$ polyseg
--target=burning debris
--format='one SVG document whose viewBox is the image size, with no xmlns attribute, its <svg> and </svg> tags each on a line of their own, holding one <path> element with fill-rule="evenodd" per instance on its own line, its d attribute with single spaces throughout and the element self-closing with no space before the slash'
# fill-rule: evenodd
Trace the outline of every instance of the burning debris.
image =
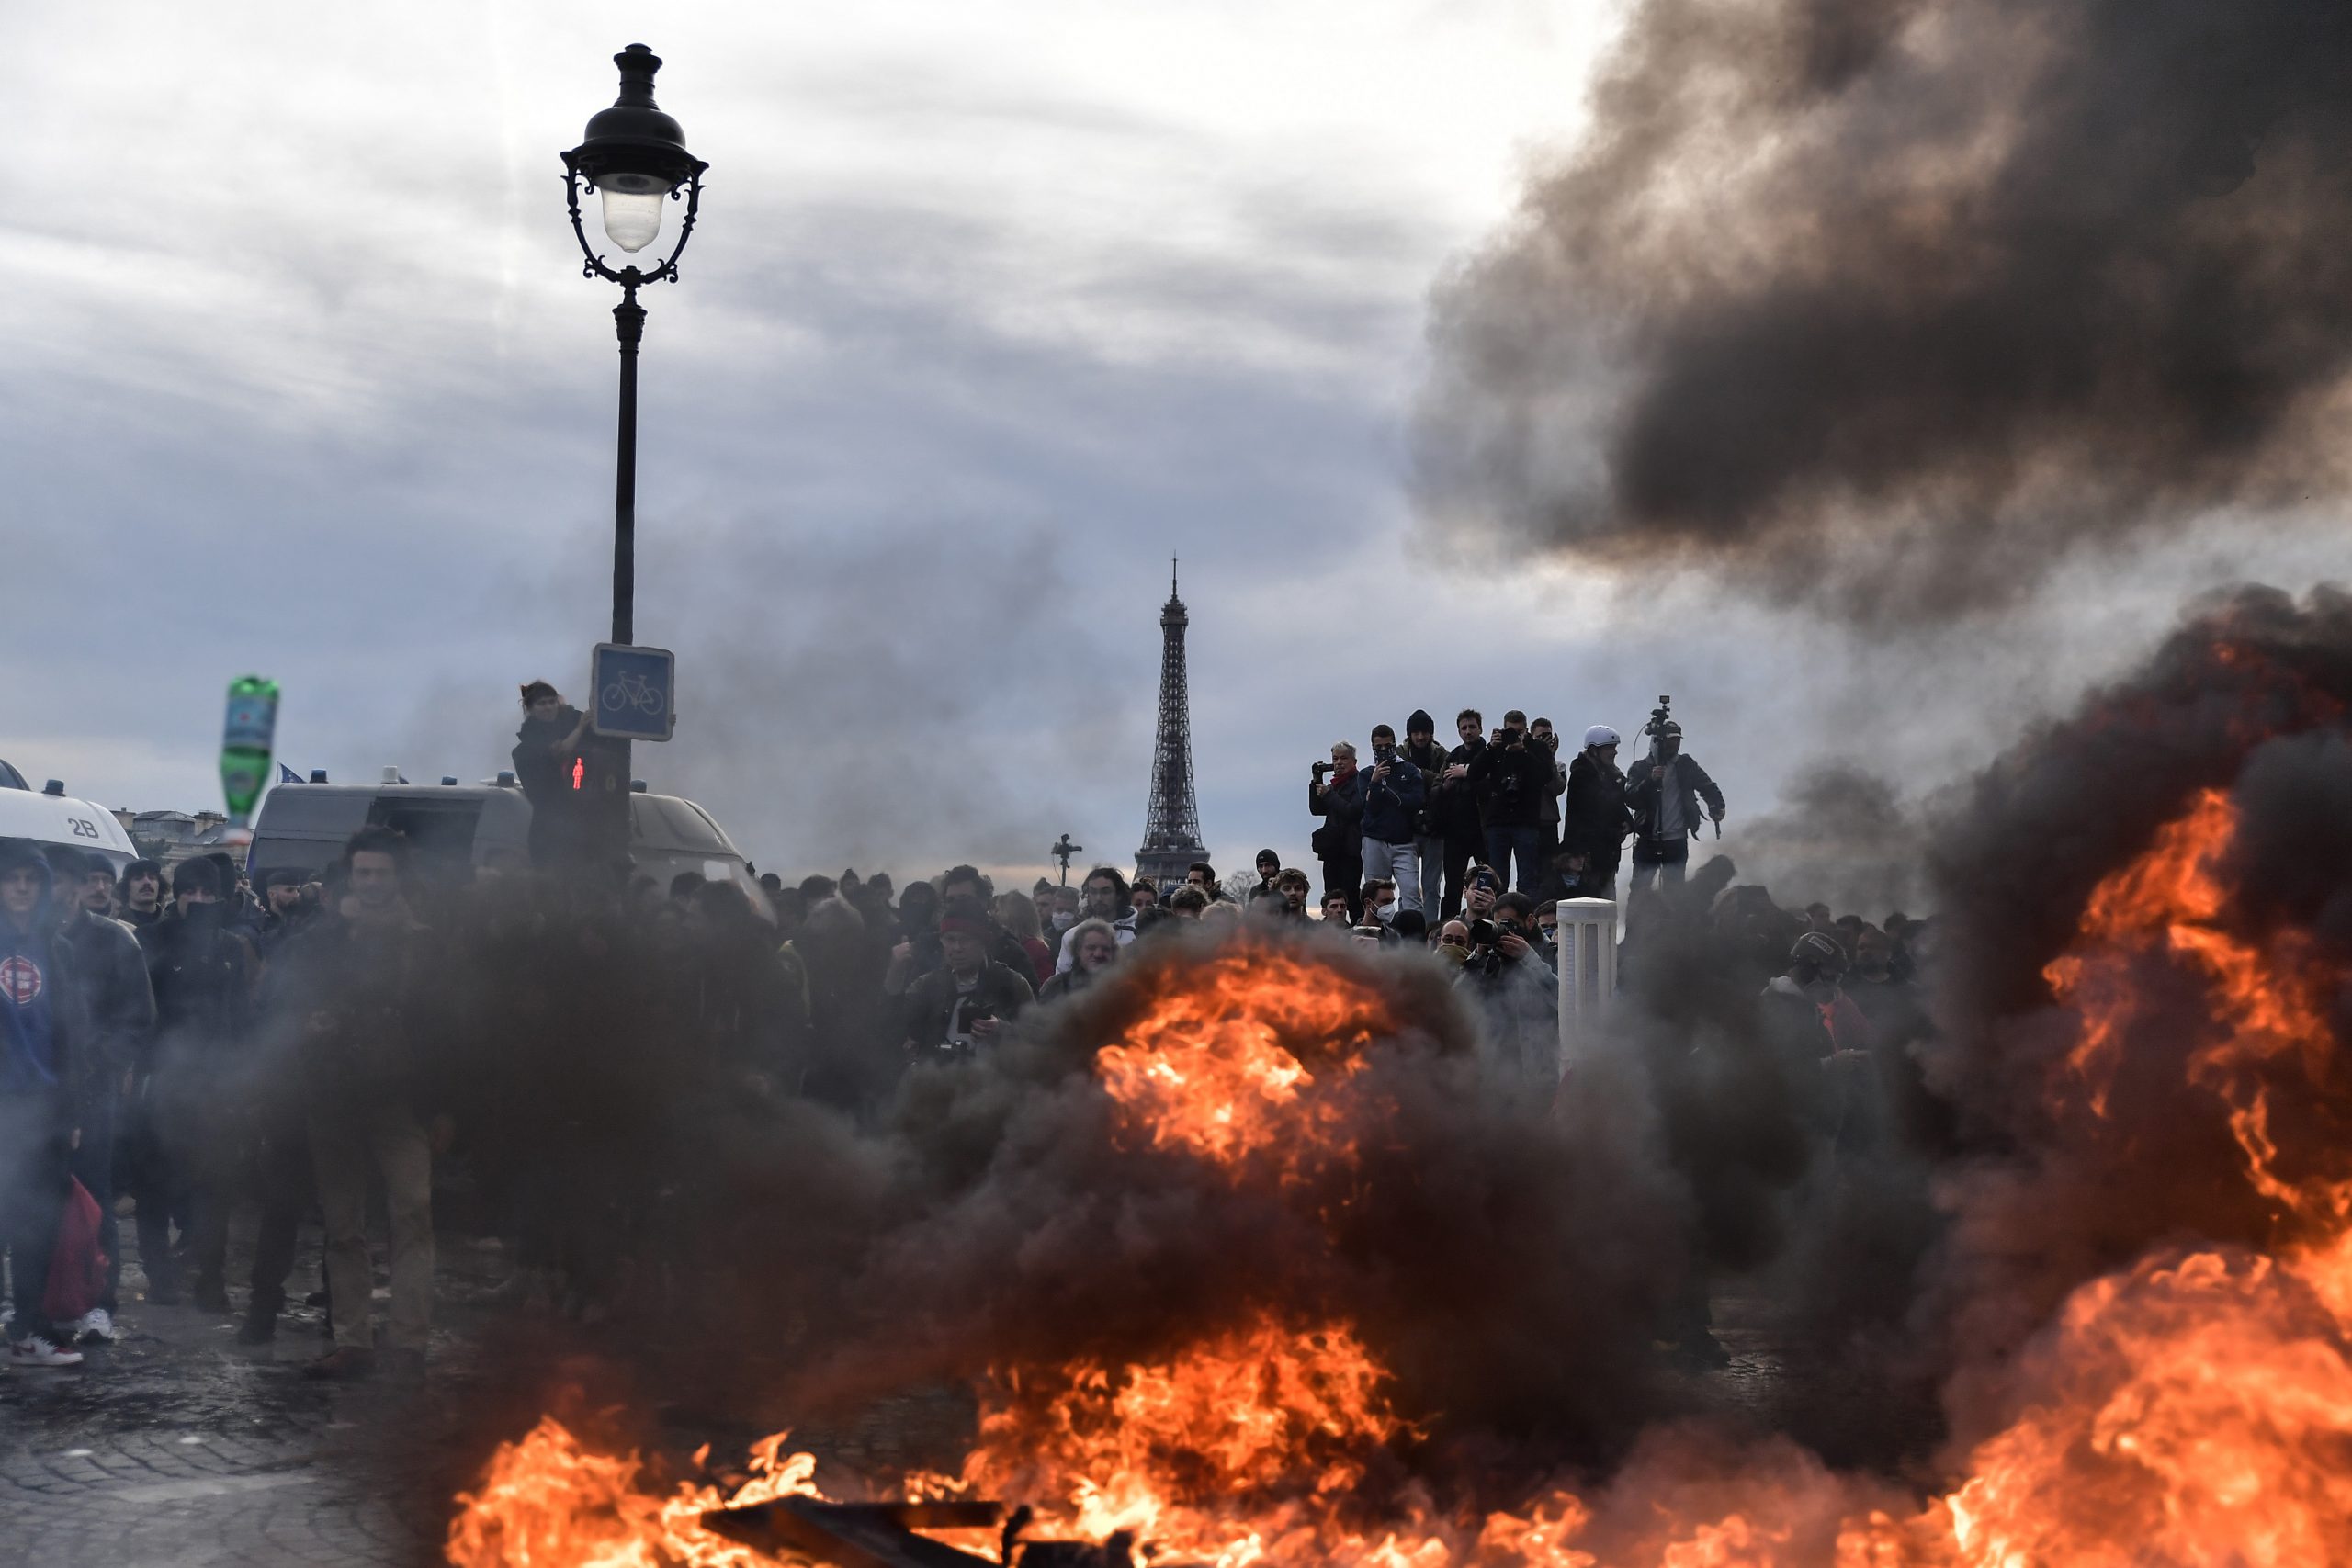
<svg viewBox="0 0 2352 1568">
<path fill-rule="evenodd" d="M 1589 1567 L 1711 1562 L 1992 1568 L 2028 1563 L 2342 1563 L 2352 1549 L 2352 1060 L 2342 1049 L 2352 953 L 2351 600 L 2247 592 L 2208 607 L 2148 667 L 1989 769 L 1933 855 L 1951 913 L 1928 1073 L 1956 1120 L 1935 1189 L 1949 1219 L 1909 1316 L 1917 1353 L 1947 1363 L 1951 1441 L 1923 1495 L 1876 1475 L 1833 1472 L 1788 1442 L 1674 1418 L 1646 1345 L 1685 1272 L 1690 1211 L 1639 1075 L 1578 1074 L 1548 1111 L 1512 1102 L 1486 1081 L 1448 1004 L 1412 970 L 1254 933 L 1148 957 L 986 1068 L 934 1076 L 893 1129 L 919 1193 L 852 1266 L 840 1292 L 865 1305 L 806 1348 L 831 1393 L 955 1377 L 978 1393 L 978 1431 L 956 1474 L 869 1475 L 862 1507 L 831 1512 L 814 1496 L 815 1461 L 770 1438 L 741 1485 L 664 1482 L 549 1421 L 499 1450 L 450 1529 L 454 1564 L 960 1562 L 907 1543 L 927 1531 L 978 1560 L 1254 1563 Z M 892 1512 L 896 1501 L 1025 1506 L 1018 1541 L 983 1509 Z M 1987 861 L 1986 838 L 2045 852 Z"/>
</svg>

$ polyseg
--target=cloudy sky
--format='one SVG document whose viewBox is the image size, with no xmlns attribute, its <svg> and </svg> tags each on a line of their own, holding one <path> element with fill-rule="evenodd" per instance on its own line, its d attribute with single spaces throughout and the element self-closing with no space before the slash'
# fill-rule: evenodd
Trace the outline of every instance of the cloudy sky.
<svg viewBox="0 0 2352 1568">
<path fill-rule="evenodd" d="M 1630 598 L 1573 566 L 1464 554 L 1410 510 L 1406 453 L 1430 288 L 1508 224 L 1526 177 L 1576 144 L 1589 81 L 1620 19 L 1606 0 L 1089 5 L 1019 0 L 800 7 L 510 3 L 356 8 L 244 3 L 17 8 L 17 186 L 0 213 L 13 336 L 0 372 L 6 702 L 0 756 L 111 807 L 214 806 L 221 687 L 248 670 L 285 683 L 279 752 L 298 769 L 481 777 L 505 763 L 517 682 L 543 674 L 574 693 L 608 620 L 615 289 L 581 278 L 554 156 L 614 94 L 613 51 L 640 38 L 665 58 L 659 95 L 713 171 L 681 287 L 651 289 L 642 381 L 638 635 L 680 652 L 679 737 L 640 752 L 640 774 L 709 805 L 763 867 L 931 871 L 953 858 L 1033 867 L 1058 831 L 1124 863 L 1140 836 L 1168 557 L 1182 555 L 1204 834 L 1223 863 L 1271 843 L 1304 858 L 1306 765 L 1337 737 L 1470 703 L 1636 728 L 1655 692 L 1673 691 L 1701 755 L 1752 816 L 1824 754 L 1864 756 L 1917 790 L 1963 767 L 2167 623 L 2181 590 L 2250 569 L 2305 571 L 2313 547 L 2294 531 L 2191 533 L 2125 582 L 2105 567 L 2055 581 L 2031 632 L 1967 624 L 1896 649 L 1690 591 Z"/>
</svg>

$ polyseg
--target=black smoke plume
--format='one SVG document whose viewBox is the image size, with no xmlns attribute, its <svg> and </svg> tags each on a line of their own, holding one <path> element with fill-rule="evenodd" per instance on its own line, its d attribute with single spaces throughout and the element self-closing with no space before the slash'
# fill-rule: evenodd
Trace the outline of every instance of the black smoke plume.
<svg viewBox="0 0 2352 1568">
<path fill-rule="evenodd" d="M 1441 531 L 1638 570 L 1692 566 L 1773 597 L 1792 595 L 1883 627 L 2019 599 L 2059 559 L 2091 546 L 2122 549 L 2204 513 L 2273 510 L 2344 492 L 2336 413 L 2352 346 L 2352 255 L 2339 241 L 2352 215 L 2352 12 L 2320 0 L 1642 0 L 1592 96 L 1590 130 L 1566 164 L 1535 178 L 1512 224 L 1435 291 L 1432 373 L 1418 422 L 1418 482 L 1424 511 Z"/>
</svg>

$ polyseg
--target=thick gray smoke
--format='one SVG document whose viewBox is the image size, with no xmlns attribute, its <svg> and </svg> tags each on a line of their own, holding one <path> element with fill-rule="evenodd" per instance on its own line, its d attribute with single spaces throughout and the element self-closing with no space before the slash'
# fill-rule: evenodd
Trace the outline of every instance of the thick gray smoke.
<svg viewBox="0 0 2352 1568">
<path fill-rule="evenodd" d="M 1697 565 L 1726 581 L 1883 626 L 1990 607 L 2021 597 L 2055 560 L 2086 546 L 2120 547 L 2213 510 L 2274 510 L 2345 490 L 2333 422 L 2352 354 L 2352 11 L 2316 0 L 1643 0 L 1594 95 L 1591 130 L 1566 164 L 1539 177 L 1512 225 L 1436 291 L 1434 364 L 1416 433 L 1419 499 L 1440 532 L 1638 569 Z"/>
</svg>

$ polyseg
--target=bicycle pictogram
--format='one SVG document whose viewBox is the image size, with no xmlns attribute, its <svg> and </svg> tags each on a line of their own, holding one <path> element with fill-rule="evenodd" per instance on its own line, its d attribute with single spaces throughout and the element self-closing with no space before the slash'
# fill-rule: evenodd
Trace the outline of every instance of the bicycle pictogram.
<svg viewBox="0 0 2352 1568">
<path fill-rule="evenodd" d="M 602 705 L 609 709 L 634 708 L 640 713 L 658 714 L 663 710 L 663 697 L 662 692 L 646 679 L 639 671 L 626 671 L 615 681 L 605 685 L 601 694 Z"/>
</svg>

